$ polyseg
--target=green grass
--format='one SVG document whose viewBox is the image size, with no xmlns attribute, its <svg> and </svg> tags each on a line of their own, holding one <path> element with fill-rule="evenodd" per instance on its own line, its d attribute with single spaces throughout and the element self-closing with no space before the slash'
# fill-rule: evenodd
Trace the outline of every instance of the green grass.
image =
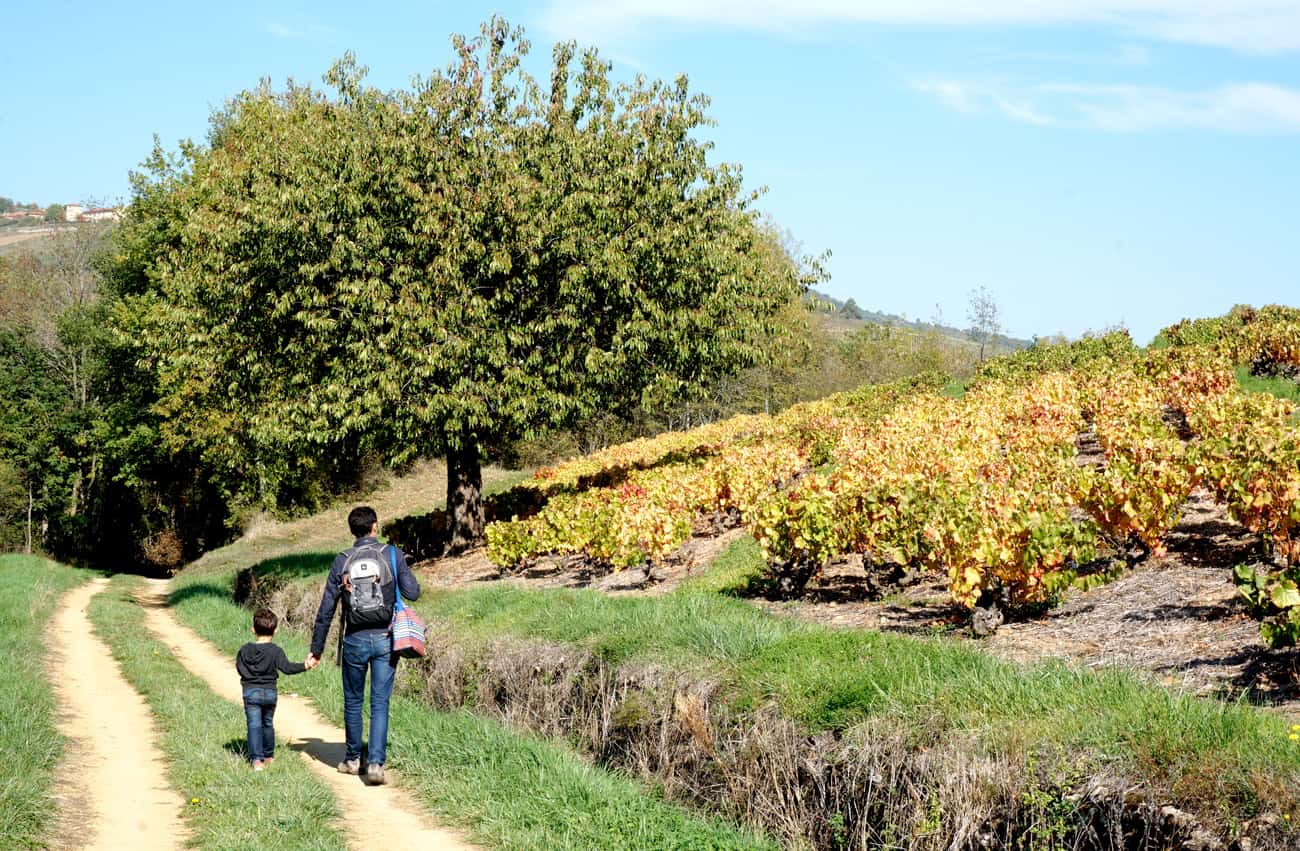
<svg viewBox="0 0 1300 851">
<path fill-rule="evenodd" d="M 1246 392 L 1259 393 L 1265 393 L 1300 405 L 1300 384 L 1293 380 L 1279 376 L 1266 377 L 1252 375 L 1248 366 L 1236 366 L 1234 371 L 1238 385 Z"/>
<path fill-rule="evenodd" d="M 611 662 L 636 658 L 707 671 L 727 684 L 735 707 L 753 706 L 772 700 L 812 729 L 842 730 L 868 720 L 887 723 L 926 747 L 955 736 L 996 752 L 1033 751 L 1078 754 L 1095 766 L 1116 767 L 1139 779 L 1160 781 L 1199 800 L 1229 806 L 1272 797 L 1268 786 L 1300 780 L 1300 747 L 1289 741 L 1286 720 L 1246 705 L 1199 699 L 1146 683 L 1140 677 L 1116 670 L 1084 671 L 1059 662 L 1020 667 L 950 640 L 832 629 L 768 615 L 743 601 L 700 591 L 723 590 L 755 573 L 760 555 L 752 541 L 740 541 L 723 558 L 715 579 L 708 575 L 676 593 L 659 597 L 609 597 L 596 592 L 540 591 L 498 586 L 430 594 L 419 603 L 422 614 L 452 621 L 458 634 L 483 642 L 505 635 L 574 643 L 589 648 Z"/>
<path fill-rule="evenodd" d="M 251 772 L 245 759 L 246 727 L 242 707 L 218 697 L 198 678 L 185 670 L 166 648 L 141 626 L 142 611 L 129 595 L 140 580 L 121 576 L 91 602 L 90 615 L 98 635 L 108 643 L 127 680 L 145 697 L 159 725 L 162 748 L 167 758 L 169 782 L 186 800 L 185 816 L 195 847 L 213 849 L 259 849 L 273 846 L 281 851 L 323 851 L 348 847 L 336 826 L 338 811 L 331 792 L 290 749 L 281 746 L 272 769 L 258 773 Z"/>
<path fill-rule="evenodd" d="M 405 475 L 393 477 L 377 490 L 367 496 L 341 502 L 326 510 L 308 517 L 282 521 L 264 516 L 253 518 L 244 537 L 228 545 L 209 552 L 185 568 L 185 573 L 221 576 L 266 560 L 318 551 L 328 551 L 331 557 L 350 545 L 353 539 L 347 529 L 346 516 L 353 505 L 363 503 L 371 505 L 378 512 L 381 526 L 400 517 L 423 514 L 442 506 L 446 485 L 445 465 L 440 462 L 422 462 Z M 514 471 L 491 466 L 483 468 L 483 495 L 504 491 L 529 477 L 529 471 Z"/>
<path fill-rule="evenodd" d="M 660 800 L 624 777 L 594 767 L 562 745 L 515 734 L 491 721 L 464 712 L 438 713 L 411 699 L 395 695 L 391 705 L 389 763 L 402 774 L 431 809 L 447 822 L 467 828 L 473 840 L 490 847 L 580 849 L 715 849 L 776 848 L 774 843 Z M 187 572 L 176 579 L 171 602 L 179 618 L 227 653 L 234 653 L 248 632 L 248 612 L 230 602 L 230 577 Z M 316 671 L 294 679 L 295 690 L 313 700 L 328 719 L 342 720 L 341 682 L 327 650 L 327 662 Z M 283 633 L 276 638 L 292 659 L 307 651 L 305 636 Z M 296 561 L 279 563 L 292 572 Z"/>
<path fill-rule="evenodd" d="M 955 399 L 961 398 L 965 393 L 968 388 L 969 379 L 962 380 L 958 379 L 954 379 L 944 386 L 940 391 L 943 396 Z"/>
<path fill-rule="evenodd" d="M 58 598 L 93 575 L 32 556 L 0 555 L 0 671 L 0 749 L 9 768 L 0 779 L 0 846 L 7 848 L 41 848 L 57 813 L 49 791 L 64 743 L 55 726 L 55 702 L 48 676 L 43 631 Z"/>
<path fill-rule="evenodd" d="M 764 568 L 757 542 L 749 536 L 740 539 L 725 549 L 709 564 L 704 572 L 683 582 L 679 590 L 683 593 L 721 594 L 734 596 L 748 592 L 764 579 Z"/>
</svg>

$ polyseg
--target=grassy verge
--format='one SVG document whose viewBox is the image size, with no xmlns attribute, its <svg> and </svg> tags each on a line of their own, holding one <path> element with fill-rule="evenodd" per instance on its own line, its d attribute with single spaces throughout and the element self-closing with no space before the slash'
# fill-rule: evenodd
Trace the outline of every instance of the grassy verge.
<svg viewBox="0 0 1300 851">
<path fill-rule="evenodd" d="M 1282 376 L 1275 376 L 1269 377 L 1252 375 L 1248 366 L 1236 366 L 1234 371 L 1237 382 L 1242 390 L 1252 393 L 1266 393 L 1300 405 L 1300 384 L 1293 380 Z"/>
<path fill-rule="evenodd" d="M 1116 670 L 1088 672 L 1058 662 L 1020 667 L 975 649 L 942 640 L 833 629 L 770 616 L 742 601 L 699 591 L 722 590 L 744 582 L 761 567 L 756 544 L 742 539 L 722 558 L 719 570 L 677 593 L 658 597 L 610 597 L 594 592 L 536 591 L 502 585 L 429 595 L 420 605 L 422 614 L 451 621 L 457 634 L 482 643 L 506 635 L 571 643 L 586 647 L 612 663 L 636 658 L 703 670 L 726 684 L 733 707 L 756 706 L 769 700 L 813 730 L 843 730 L 869 720 L 903 730 L 920 748 L 958 737 L 992 753 L 1072 753 L 1080 768 L 1110 767 L 1172 790 L 1178 797 L 1222 813 L 1258 807 L 1285 807 L 1300 773 L 1300 745 L 1290 739 L 1287 720 L 1247 706 L 1191 697 L 1143 682 L 1141 678 Z"/>
<path fill-rule="evenodd" d="M 446 489 L 446 466 L 440 462 L 423 462 L 406 475 L 393 478 L 375 492 L 354 501 L 341 502 L 329 509 L 308 517 L 282 522 L 262 516 L 252 520 L 244 537 L 231 544 L 209 552 L 186 568 L 185 574 L 224 575 L 267 559 L 318 549 L 330 550 L 330 557 L 351 543 L 345 518 L 353 505 L 363 502 L 376 508 L 382 524 L 400 517 L 422 514 L 441 506 Z M 485 495 L 505 490 L 530 476 L 527 471 L 512 471 L 490 466 L 483 469 L 483 487 Z"/>
<path fill-rule="evenodd" d="M 0 842 L 5 848 L 45 848 L 42 837 L 47 834 L 57 811 L 49 796 L 54 771 L 64 744 L 54 724 L 55 703 L 43 655 L 45 624 L 61 594 L 90 578 L 91 574 L 31 556 L 0 555 L 0 669 L 6 673 L 0 680 L 0 748 L 11 768 L 0 780 Z"/>
<path fill-rule="evenodd" d="M 747 594 L 759 583 L 763 581 L 765 569 L 757 544 L 752 537 L 742 537 L 722 551 L 707 567 L 703 572 L 684 581 L 678 590 L 679 595 L 700 594 L 716 594 L 734 596 Z"/>
<path fill-rule="evenodd" d="M 389 762 L 403 774 L 433 811 L 446 821 L 468 828 L 472 839 L 490 847 L 517 848 L 602 849 L 728 849 L 776 847 L 770 842 L 650 796 L 632 781 L 592 766 L 563 746 L 515 734 L 495 723 L 464 712 L 436 713 L 408 698 L 395 697 L 391 706 Z M 171 602 L 179 618 L 226 652 L 233 653 L 245 639 L 248 613 L 230 601 L 231 576 L 187 572 L 176 579 Z M 327 663 L 318 672 L 295 679 L 295 688 L 315 702 L 328 719 L 342 718 L 341 688 L 335 667 Z M 285 632 L 277 638 L 292 659 L 306 652 L 305 637 Z M 286 570 L 298 562 L 286 560 Z"/>
<path fill-rule="evenodd" d="M 242 708 L 215 695 L 201 680 L 186 671 L 164 646 L 142 629 L 140 606 L 129 597 L 139 580 L 117 576 L 108 590 L 92 600 L 90 615 L 98 635 L 108 643 L 126 678 L 144 696 L 158 721 L 162 747 L 168 759 L 169 781 L 186 799 L 186 817 L 196 847 L 215 849 L 259 848 L 318 850 L 347 848 L 333 821 L 338 814 L 331 792 L 301 761 L 285 749 L 269 772 L 251 773 L 244 757 L 246 729 Z"/>
</svg>

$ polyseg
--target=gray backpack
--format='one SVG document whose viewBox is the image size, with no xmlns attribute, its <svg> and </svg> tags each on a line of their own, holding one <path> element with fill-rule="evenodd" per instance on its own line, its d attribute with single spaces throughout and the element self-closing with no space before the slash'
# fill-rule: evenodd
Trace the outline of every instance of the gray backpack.
<svg viewBox="0 0 1300 851">
<path fill-rule="evenodd" d="M 395 594 L 390 588 L 396 580 L 385 556 L 384 545 L 375 543 L 354 548 L 347 557 L 342 570 L 343 610 L 346 622 L 351 629 L 387 629 L 392 621 L 394 604 Z"/>
</svg>

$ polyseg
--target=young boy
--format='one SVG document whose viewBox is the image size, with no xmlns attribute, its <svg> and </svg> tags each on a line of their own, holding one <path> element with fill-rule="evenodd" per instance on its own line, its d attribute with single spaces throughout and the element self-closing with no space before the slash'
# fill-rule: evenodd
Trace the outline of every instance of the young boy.
<svg viewBox="0 0 1300 851">
<path fill-rule="evenodd" d="M 310 659 L 307 663 L 290 662 L 281 647 L 271 642 L 278 625 L 277 616 L 268 609 L 259 609 L 253 616 L 253 632 L 257 639 L 242 646 L 237 654 L 236 668 L 240 676 L 247 722 L 248 754 L 253 771 L 261 771 L 273 761 L 275 746 L 273 721 L 277 700 L 276 684 L 279 671 L 289 675 L 300 673 L 315 666 Z"/>
</svg>

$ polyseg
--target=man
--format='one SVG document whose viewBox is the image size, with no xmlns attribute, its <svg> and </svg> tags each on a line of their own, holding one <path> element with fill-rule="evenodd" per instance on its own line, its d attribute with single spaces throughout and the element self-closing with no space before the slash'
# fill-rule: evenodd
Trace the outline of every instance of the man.
<svg viewBox="0 0 1300 851">
<path fill-rule="evenodd" d="M 343 634 L 340 657 L 342 672 L 346 753 L 337 770 L 347 774 L 360 775 L 362 748 L 362 705 L 367 669 L 370 674 L 370 732 L 365 781 L 373 785 L 384 783 L 389 705 L 398 658 L 392 651 L 390 625 L 398 588 L 406 600 L 417 600 L 421 590 L 400 549 L 377 542 L 378 519 L 373 507 L 359 506 L 348 514 L 348 526 L 355 539 L 353 546 L 337 555 L 330 569 L 314 625 L 309 664 L 319 663 L 336 607 L 343 603 Z"/>
</svg>

